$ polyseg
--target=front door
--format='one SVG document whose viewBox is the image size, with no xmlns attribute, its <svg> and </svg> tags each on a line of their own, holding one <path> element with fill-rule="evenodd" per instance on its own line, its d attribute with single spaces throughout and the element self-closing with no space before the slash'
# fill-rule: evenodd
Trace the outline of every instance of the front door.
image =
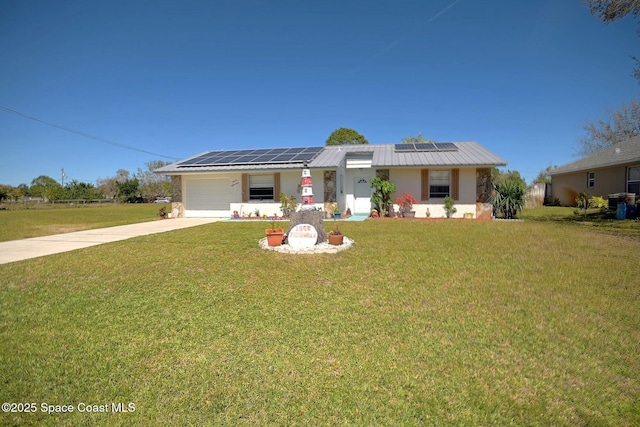
<svg viewBox="0 0 640 427">
<path fill-rule="evenodd" d="M 371 210 L 371 194 L 370 179 L 363 177 L 356 177 L 354 183 L 354 200 L 355 198 L 354 214 L 369 214 Z"/>
</svg>

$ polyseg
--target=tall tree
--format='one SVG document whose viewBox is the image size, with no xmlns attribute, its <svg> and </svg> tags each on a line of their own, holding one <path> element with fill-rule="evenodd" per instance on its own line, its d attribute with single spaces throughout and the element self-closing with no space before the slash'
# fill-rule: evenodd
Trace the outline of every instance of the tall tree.
<svg viewBox="0 0 640 427">
<path fill-rule="evenodd" d="M 640 0 L 583 0 L 583 2 L 589 9 L 591 13 L 605 23 L 610 23 L 622 18 L 629 14 L 636 16 L 640 15 Z M 633 56 L 631 57 L 637 64 L 633 71 L 633 75 L 640 84 L 640 60 Z M 638 34 L 640 35 L 640 30 L 638 30 Z"/>
<path fill-rule="evenodd" d="M 580 140 L 576 151 L 578 156 L 585 156 L 611 145 L 640 135 L 640 102 L 634 100 L 627 104 L 623 105 L 619 110 L 607 113 L 607 117 L 596 121 L 589 121 L 584 126 L 587 135 Z"/>
<path fill-rule="evenodd" d="M 80 182 L 76 180 L 73 180 L 64 185 L 64 199 L 81 199 L 86 200 L 99 199 L 98 189 L 92 184 L 83 182 Z"/>
<path fill-rule="evenodd" d="M 117 182 L 118 192 L 118 201 L 125 203 L 132 203 L 136 202 L 139 198 L 138 180 L 135 178 L 121 182 Z"/>
<path fill-rule="evenodd" d="M 30 191 L 31 194 L 37 197 L 41 197 L 47 201 L 59 199 L 61 197 L 63 188 L 56 180 L 50 177 L 45 175 L 41 175 L 33 180 L 31 184 Z"/>
<path fill-rule="evenodd" d="M 97 180 L 98 190 L 103 197 L 110 198 L 115 198 L 118 194 L 118 184 L 129 180 L 130 172 L 124 169 L 118 169 L 114 177 L 106 178 L 101 178 Z"/>
<path fill-rule="evenodd" d="M 367 144 L 369 143 L 364 136 L 360 134 L 356 131 L 352 129 L 346 128 L 340 128 L 331 133 L 331 134 L 326 141 L 327 146 L 344 145 Z"/>
<path fill-rule="evenodd" d="M 164 197 L 171 196 L 172 187 L 170 178 L 166 176 L 154 173 L 153 171 L 170 163 L 159 160 L 154 160 L 145 163 L 146 169 L 139 168 L 136 177 L 139 183 L 139 189 L 142 196 L 147 199 L 152 199 L 160 196 Z"/>
<path fill-rule="evenodd" d="M 583 1 L 589 9 L 592 15 L 596 16 L 604 22 L 609 23 L 619 19 L 630 13 L 636 15 L 640 14 L 640 0 L 583 0 Z"/>
</svg>

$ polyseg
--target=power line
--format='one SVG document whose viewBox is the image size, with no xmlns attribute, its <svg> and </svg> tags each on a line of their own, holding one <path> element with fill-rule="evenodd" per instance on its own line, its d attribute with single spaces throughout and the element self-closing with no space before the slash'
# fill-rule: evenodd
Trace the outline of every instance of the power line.
<svg viewBox="0 0 640 427">
<path fill-rule="evenodd" d="M 55 124 L 6 107 L 0 105 L 0 110 L 18 115 L 31 120 L 75 134 L 80 136 L 98 141 L 103 143 L 138 152 L 169 159 L 178 160 L 177 157 L 163 155 L 134 147 L 112 141 L 86 133 Z"/>
</svg>

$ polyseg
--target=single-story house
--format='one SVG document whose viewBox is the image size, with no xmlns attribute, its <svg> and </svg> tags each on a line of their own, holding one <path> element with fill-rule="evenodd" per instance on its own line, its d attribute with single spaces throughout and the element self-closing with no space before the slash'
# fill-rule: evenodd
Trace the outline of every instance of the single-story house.
<svg viewBox="0 0 640 427">
<path fill-rule="evenodd" d="M 395 196 L 410 192 L 420 203 L 413 206 L 417 217 L 425 217 L 428 211 L 433 218 L 444 216 L 443 198 L 449 195 L 456 200 L 457 218 L 471 212 L 475 217 L 491 218 L 491 210 L 488 205 L 491 188 L 490 178 L 492 168 L 506 165 L 506 161 L 476 142 L 373 144 L 291 148 L 219 150 L 205 152 L 165 166 L 153 172 L 171 176 L 173 184 L 173 201 L 182 203 L 185 217 L 229 217 L 236 210 L 241 216 L 259 211 L 261 215 L 281 215 L 279 196 L 281 192 L 296 196 L 298 203 L 302 199 L 300 189 L 302 168 L 306 164 L 311 173 L 314 206 L 325 210 L 328 203 L 336 203 L 343 213 L 348 209 L 354 214 L 370 214 L 372 207 L 371 199 L 372 193 L 371 180 L 378 176 L 392 181 L 398 187 Z"/>
<path fill-rule="evenodd" d="M 636 199 L 640 193 L 640 136 L 612 145 L 574 162 L 553 169 L 550 173 L 552 180 L 551 190 L 553 198 L 557 198 L 562 205 L 576 206 L 576 199 L 580 193 L 584 192 L 591 196 L 600 196 L 606 199 L 609 194 L 622 193 L 635 193 Z"/>
</svg>

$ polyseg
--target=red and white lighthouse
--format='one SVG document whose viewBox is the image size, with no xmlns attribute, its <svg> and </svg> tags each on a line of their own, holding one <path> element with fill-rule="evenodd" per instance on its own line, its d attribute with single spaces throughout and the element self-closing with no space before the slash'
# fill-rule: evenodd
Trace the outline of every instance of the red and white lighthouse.
<svg viewBox="0 0 640 427">
<path fill-rule="evenodd" d="M 314 206 L 314 201 L 312 187 L 312 180 L 310 172 L 310 169 L 307 168 L 307 163 L 305 162 L 303 167 L 301 180 L 302 198 L 302 209 L 312 209 Z"/>
</svg>

